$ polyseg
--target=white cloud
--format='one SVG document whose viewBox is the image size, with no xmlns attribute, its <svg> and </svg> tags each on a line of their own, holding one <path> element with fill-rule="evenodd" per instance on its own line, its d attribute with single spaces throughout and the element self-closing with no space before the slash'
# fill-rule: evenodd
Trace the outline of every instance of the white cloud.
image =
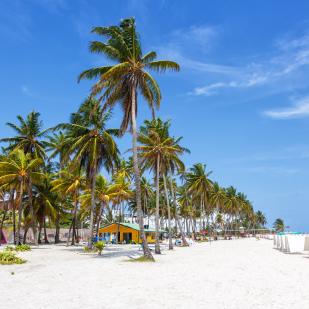
<svg viewBox="0 0 309 309">
<path fill-rule="evenodd" d="M 219 80 L 211 84 L 197 87 L 188 94 L 201 95 L 213 95 L 219 93 L 213 89 L 236 88 L 248 88 L 265 85 L 271 85 L 280 84 L 280 81 L 284 79 L 293 78 L 295 72 L 300 72 L 304 67 L 309 65 L 309 35 L 303 35 L 305 36 L 290 40 L 285 39 L 277 42 L 275 55 L 266 60 L 262 60 L 258 63 L 252 63 L 243 67 L 239 67 L 233 71 L 239 73 L 233 77 L 231 75 L 229 80 L 225 81 Z M 216 66 L 221 66 L 217 64 Z"/>
<path fill-rule="evenodd" d="M 273 110 L 269 110 L 264 112 L 265 115 L 272 118 L 279 119 L 297 118 L 302 117 L 309 117 L 309 96 L 307 96 L 295 102 L 292 107 L 284 108 Z"/>
</svg>

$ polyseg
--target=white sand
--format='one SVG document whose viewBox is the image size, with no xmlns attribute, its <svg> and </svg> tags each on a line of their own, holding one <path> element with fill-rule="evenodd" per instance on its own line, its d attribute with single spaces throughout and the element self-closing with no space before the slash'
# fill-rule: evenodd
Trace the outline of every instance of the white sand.
<svg viewBox="0 0 309 309">
<path fill-rule="evenodd" d="M 291 255 L 282 253 L 272 248 L 272 240 L 241 239 L 237 240 L 197 244 L 189 248 L 177 248 L 172 252 L 166 251 L 160 256 L 156 256 L 157 263 L 128 263 L 128 256 L 137 256 L 136 246 L 115 246 L 107 248 L 102 257 L 81 253 L 81 248 L 67 248 L 63 246 L 42 246 L 30 252 L 22 254 L 28 260 L 27 264 L 15 266 L 0 266 L 0 308 L 21 308 L 25 309 L 42 308 L 98 308 L 204 308 L 229 309 L 272 308 L 309 309 L 309 255 Z"/>
</svg>

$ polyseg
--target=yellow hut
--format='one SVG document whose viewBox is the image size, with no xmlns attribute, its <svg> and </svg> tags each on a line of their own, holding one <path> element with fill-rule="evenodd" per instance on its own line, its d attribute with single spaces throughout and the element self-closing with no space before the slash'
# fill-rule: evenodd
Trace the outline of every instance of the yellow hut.
<svg viewBox="0 0 309 309">
<path fill-rule="evenodd" d="M 118 243 L 141 243 L 140 234 L 140 229 L 138 224 L 132 223 L 113 223 L 99 229 L 99 238 L 108 241 L 112 242 L 116 240 L 116 236 L 118 232 Z M 144 229 L 147 239 L 148 243 L 155 243 L 155 230 L 153 229 L 146 228 Z M 160 239 L 161 237 L 163 231 L 160 231 Z"/>
</svg>

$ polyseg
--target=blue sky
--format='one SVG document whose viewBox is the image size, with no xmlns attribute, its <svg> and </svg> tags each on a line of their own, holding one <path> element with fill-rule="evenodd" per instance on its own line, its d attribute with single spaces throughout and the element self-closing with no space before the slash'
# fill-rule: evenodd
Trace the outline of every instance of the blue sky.
<svg viewBox="0 0 309 309">
<path fill-rule="evenodd" d="M 233 185 L 248 195 L 255 208 L 265 212 L 270 225 L 278 217 L 283 217 L 293 230 L 309 231 L 309 179 L 309 35 L 309 1 L 253 1 L 197 1 L 165 0 L 151 1 L 133 0 L 129 1 L 41 0 L 1 0 L 0 5 L 0 65 L 1 69 L 0 82 L 0 137 L 9 136 L 13 133 L 4 125 L 8 121 L 14 122 L 17 114 L 25 115 L 32 110 L 41 112 L 45 127 L 68 120 L 69 114 L 74 111 L 87 95 L 91 84 L 86 81 L 76 84 L 77 75 L 84 69 L 106 63 L 105 59 L 89 53 L 87 49 L 89 40 L 96 39 L 90 32 L 92 26 L 117 24 L 121 18 L 134 16 L 141 36 L 144 53 L 150 50 L 156 50 L 159 57 L 177 61 L 181 66 L 181 72 L 156 76 L 161 86 L 163 98 L 159 115 L 165 119 L 172 119 L 172 134 L 184 137 L 183 144 L 192 151 L 184 159 L 188 167 L 196 162 L 204 162 L 213 173 L 213 179 L 218 181 L 224 186 Z M 124 151 L 130 147 L 130 135 L 120 140 L 120 147 Z M 139 108 L 139 122 L 151 115 L 146 107 Z M 119 123 L 121 114 L 116 109 L 110 125 L 116 127 Z"/>
</svg>

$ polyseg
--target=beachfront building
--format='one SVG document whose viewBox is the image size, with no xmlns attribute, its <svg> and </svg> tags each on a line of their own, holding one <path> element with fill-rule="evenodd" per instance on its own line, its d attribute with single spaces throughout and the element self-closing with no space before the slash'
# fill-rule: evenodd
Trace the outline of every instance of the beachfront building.
<svg viewBox="0 0 309 309">
<path fill-rule="evenodd" d="M 115 242 L 118 236 L 118 243 L 141 243 L 140 234 L 140 229 L 138 224 L 134 223 L 113 223 L 99 229 L 99 238 L 104 240 L 108 242 Z M 145 232 L 147 239 L 148 243 L 155 243 L 155 230 L 145 226 Z M 164 231 L 160 231 L 160 237 L 162 240 L 163 232 Z"/>
</svg>

